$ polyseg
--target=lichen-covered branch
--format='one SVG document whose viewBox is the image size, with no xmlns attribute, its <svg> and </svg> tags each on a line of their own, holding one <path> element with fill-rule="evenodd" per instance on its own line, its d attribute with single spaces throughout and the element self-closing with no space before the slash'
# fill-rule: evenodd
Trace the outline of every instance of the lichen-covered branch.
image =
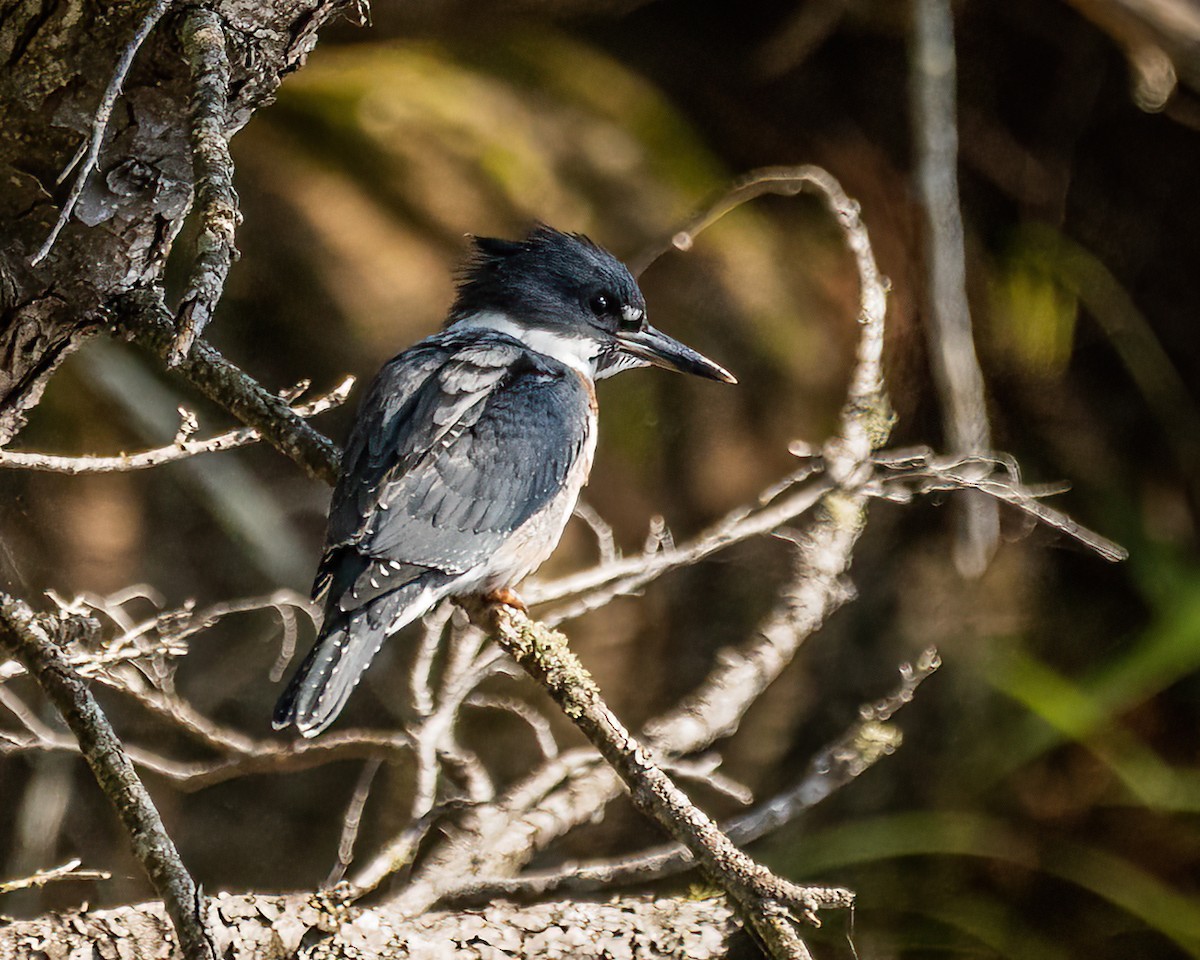
<svg viewBox="0 0 1200 960">
<path fill-rule="evenodd" d="M 684 847 L 736 905 L 744 922 L 753 929 L 772 957 L 793 960 L 809 955 L 793 925 L 801 916 L 815 921 L 815 911 L 822 907 L 850 907 L 854 896 L 845 890 L 798 886 L 778 877 L 737 848 L 708 816 L 691 802 L 605 704 L 594 681 L 569 648 L 565 637 L 508 606 L 493 603 L 484 609 L 487 621 L 499 645 L 542 686 L 621 778 L 635 806 Z"/>
<path fill-rule="evenodd" d="M 800 779 L 794 785 L 749 810 L 722 823 L 721 828 L 731 841 L 740 845 L 748 844 L 792 821 L 837 790 L 849 783 L 900 746 L 901 731 L 887 723 L 898 710 L 912 699 L 917 687 L 941 666 L 936 650 L 930 647 L 915 663 L 900 666 L 901 682 L 895 690 L 882 699 L 860 706 L 857 722 L 813 757 Z M 513 878 L 474 878 L 472 886 L 459 889 L 449 903 L 471 903 L 505 897 L 529 898 L 568 893 L 587 893 L 656 880 L 693 868 L 696 862 L 688 847 L 673 842 L 619 858 L 569 863 L 557 868 L 529 871 Z"/>
<path fill-rule="evenodd" d="M 194 262 L 177 315 L 177 334 L 166 359 L 169 366 L 175 366 L 189 354 L 193 343 L 207 325 L 221 297 L 230 266 L 237 255 L 234 237 L 241 218 L 233 182 L 234 167 L 226 133 L 230 68 L 224 28 L 218 14 L 201 6 L 190 9 L 182 30 L 183 47 L 187 53 L 194 87 L 191 102 L 191 136 L 195 174 L 195 210 L 199 225 Z"/>
</svg>

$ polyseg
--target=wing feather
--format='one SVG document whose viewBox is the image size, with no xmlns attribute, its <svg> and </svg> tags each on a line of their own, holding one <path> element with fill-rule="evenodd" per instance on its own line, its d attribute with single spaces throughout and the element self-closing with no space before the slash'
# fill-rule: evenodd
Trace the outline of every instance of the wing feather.
<svg viewBox="0 0 1200 960">
<path fill-rule="evenodd" d="M 443 334 L 408 350 L 386 366 L 369 392 L 347 449 L 347 470 L 335 493 L 323 574 L 326 585 L 335 578 L 342 587 L 335 599 L 344 611 L 358 602 L 345 595 L 350 582 L 364 598 L 377 593 L 361 583 L 372 558 L 459 575 L 485 564 L 514 530 L 546 506 L 563 487 L 591 429 L 590 394 L 576 373 L 557 361 L 528 351 L 522 344 L 503 335 L 465 341 Z M 337 566 L 353 567 L 353 574 L 334 577 Z"/>
</svg>

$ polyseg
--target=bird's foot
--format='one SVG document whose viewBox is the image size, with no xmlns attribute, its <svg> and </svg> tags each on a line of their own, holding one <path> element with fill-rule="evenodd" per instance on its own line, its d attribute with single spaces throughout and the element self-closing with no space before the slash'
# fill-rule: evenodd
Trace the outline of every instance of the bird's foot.
<svg viewBox="0 0 1200 960">
<path fill-rule="evenodd" d="M 502 587 L 484 594 L 483 599 L 487 604 L 502 604 L 516 609 L 524 613 L 528 612 L 527 606 L 518 594 L 510 588 Z"/>
</svg>

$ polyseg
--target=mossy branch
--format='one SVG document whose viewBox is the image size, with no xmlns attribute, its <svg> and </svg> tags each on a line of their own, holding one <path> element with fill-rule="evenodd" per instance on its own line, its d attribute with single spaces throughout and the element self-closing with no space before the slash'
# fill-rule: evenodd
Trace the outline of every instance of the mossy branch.
<svg viewBox="0 0 1200 960">
<path fill-rule="evenodd" d="M 743 919 L 772 957 L 778 960 L 801 960 L 810 956 L 795 926 L 800 917 L 817 924 L 816 911 L 821 908 L 853 906 L 853 893 L 837 888 L 802 887 L 778 877 L 737 848 L 712 820 L 679 789 L 649 753 L 607 707 L 594 680 L 568 646 L 566 636 L 535 621 L 511 606 L 495 603 L 482 607 L 483 620 L 501 647 L 545 689 L 622 779 L 635 806 L 687 849 L 710 878 L 725 891 Z"/>
</svg>

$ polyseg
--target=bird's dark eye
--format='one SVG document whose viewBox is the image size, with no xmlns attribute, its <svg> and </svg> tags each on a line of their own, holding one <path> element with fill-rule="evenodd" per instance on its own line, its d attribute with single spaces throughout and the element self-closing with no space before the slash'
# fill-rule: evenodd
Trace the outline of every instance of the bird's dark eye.
<svg viewBox="0 0 1200 960">
<path fill-rule="evenodd" d="M 597 317 L 604 316 L 612 312 L 615 301 L 609 294 L 603 293 L 592 295 L 588 302 L 588 306 Z"/>
</svg>

